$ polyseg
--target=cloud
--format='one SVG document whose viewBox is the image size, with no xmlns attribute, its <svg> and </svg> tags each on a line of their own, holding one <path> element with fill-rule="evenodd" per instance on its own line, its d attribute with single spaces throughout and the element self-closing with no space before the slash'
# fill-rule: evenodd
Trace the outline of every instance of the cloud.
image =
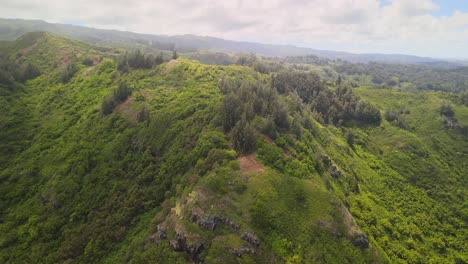
<svg viewBox="0 0 468 264">
<path fill-rule="evenodd" d="M 468 43 L 468 13 L 456 12 L 449 16 L 436 16 L 432 14 L 440 8 L 430 0 L 395 0 L 391 1 L 373 0 L 261 0 L 257 1 L 243 0 L 163 0 L 81 0 L 2 0 L 2 7 L 0 11 L 0 17 L 34 19 L 42 19 L 50 22 L 81 21 L 90 27 L 119 29 L 152 34 L 188 34 L 205 35 L 237 40 L 243 40 L 273 43 L 283 43 L 300 44 L 323 49 L 331 48 L 357 52 L 376 52 L 413 54 L 427 56 L 450 57 L 468 57 L 468 51 L 465 47 Z"/>
</svg>

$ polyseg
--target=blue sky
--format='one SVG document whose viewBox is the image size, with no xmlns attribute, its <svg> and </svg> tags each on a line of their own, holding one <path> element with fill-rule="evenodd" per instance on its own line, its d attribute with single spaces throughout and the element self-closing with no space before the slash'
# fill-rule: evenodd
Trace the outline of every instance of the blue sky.
<svg viewBox="0 0 468 264">
<path fill-rule="evenodd" d="M 452 15 L 455 11 L 468 12 L 468 1 L 464 0 L 434 0 L 433 2 L 439 6 L 439 7 L 440 8 L 432 13 L 436 16 L 448 16 Z"/>
</svg>

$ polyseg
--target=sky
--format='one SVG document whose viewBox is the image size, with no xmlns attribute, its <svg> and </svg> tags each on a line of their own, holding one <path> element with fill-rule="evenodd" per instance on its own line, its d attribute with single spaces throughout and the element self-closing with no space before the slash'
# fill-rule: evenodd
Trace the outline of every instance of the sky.
<svg viewBox="0 0 468 264">
<path fill-rule="evenodd" d="M 289 44 L 319 49 L 336 50 L 360 53 L 408 54 L 440 58 L 468 58 L 468 1 L 464 0 L 259 0 L 255 1 L 249 0 L 1 0 L 0 17 L 5 18 L 40 19 L 48 22 L 72 24 L 98 28 L 124 30 L 141 33 L 170 35 L 187 34 L 216 37 L 233 40 L 278 44 Z"/>
</svg>

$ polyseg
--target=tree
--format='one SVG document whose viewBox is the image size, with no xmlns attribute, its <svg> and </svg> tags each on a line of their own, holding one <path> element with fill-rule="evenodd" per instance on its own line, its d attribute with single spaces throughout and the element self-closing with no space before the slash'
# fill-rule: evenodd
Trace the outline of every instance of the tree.
<svg viewBox="0 0 468 264">
<path fill-rule="evenodd" d="M 346 138 L 348 145 L 352 147 L 354 145 L 356 136 L 352 131 L 351 131 L 347 133 L 347 137 Z"/>
<path fill-rule="evenodd" d="M 274 114 L 274 118 L 276 126 L 283 129 L 284 130 L 288 130 L 289 128 L 288 112 L 284 103 L 280 102 L 275 110 Z"/>
<path fill-rule="evenodd" d="M 61 75 L 61 81 L 64 83 L 68 82 L 74 75 L 79 69 L 75 64 L 70 62 L 70 63 L 63 67 Z"/>
<path fill-rule="evenodd" d="M 460 94 L 460 103 L 466 106 L 468 106 L 468 89 L 464 91 Z"/>
<path fill-rule="evenodd" d="M 138 49 L 133 52 L 129 54 L 128 59 L 128 65 L 133 68 L 145 68 L 146 64 L 145 63 L 145 56 L 141 53 L 142 52 Z"/>
<path fill-rule="evenodd" d="M 128 55 L 126 51 L 125 53 L 118 57 L 117 60 L 117 68 L 120 72 L 124 73 L 128 72 L 129 68 L 128 61 Z"/>
<path fill-rule="evenodd" d="M 35 65 L 31 63 L 27 63 L 21 67 L 21 74 L 20 72 L 21 77 L 20 81 L 24 82 L 25 81 L 38 77 L 41 73 L 38 67 Z"/>
<path fill-rule="evenodd" d="M 152 68 L 155 66 L 155 56 L 151 54 L 150 54 L 145 57 L 145 68 L 151 69 Z"/>
<path fill-rule="evenodd" d="M 163 53 L 161 52 L 160 54 L 155 57 L 154 65 L 157 65 L 155 66 L 162 64 L 164 61 L 163 57 Z"/>
<path fill-rule="evenodd" d="M 116 106 L 124 101 L 132 94 L 132 90 L 130 86 L 126 83 L 124 82 L 120 82 L 118 88 L 114 89 L 113 94 L 111 95 L 106 96 L 103 101 L 101 107 L 101 112 L 103 115 L 107 115 L 111 113 L 113 113 L 112 112 Z M 146 112 L 142 114 L 142 118 L 146 120 L 146 117 L 150 117 L 148 112 L 148 116 L 146 116 Z"/>
<path fill-rule="evenodd" d="M 342 80 L 341 75 L 339 75 L 336 82 L 336 87 L 337 87 L 341 86 L 342 82 Z"/>
<path fill-rule="evenodd" d="M 101 107 L 101 112 L 103 116 L 110 114 L 114 109 L 116 105 L 116 103 L 113 96 L 106 96 L 103 101 Z"/>
<path fill-rule="evenodd" d="M 230 93 L 224 97 L 222 105 L 220 109 L 221 120 L 222 122 L 223 128 L 225 132 L 229 132 L 235 125 L 240 118 L 241 112 L 240 106 L 242 103 L 238 95 L 233 93 Z"/>
<path fill-rule="evenodd" d="M 362 100 L 358 102 L 356 112 L 356 118 L 357 120 L 367 124 L 371 124 L 380 125 L 381 119 L 380 110 L 376 107 L 369 103 L 362 101 Z"/>
<path fill-rule="evenodd" d="M 232 129 L 231 133 L 231 137 L 234 148 L 239 152 L 243 154 L 248 154 L 255 150 L 256 139 L 255 134 L 255 130 L 246 119 L 244 115 L 236 124 L 234 128 Z"/>
<path fill-rule="evenodd" d="M 132 90 L 128 84 L 124 82 L 121 82 L 116 90 L 114 90 L 114 97 L 116 101 L 120 103 L 121 102 L 125 101 L 128 97 L 128 96 L 132 94 Z"/>
<path fill-rule="evenodd" d="M 176 60 L 178 57 L 177 51 L 175 49 L 173 52 L 172 59 Z"/>
<path fill-rule="evenodd" d="M 272 86 L 281 94 L 287 94 L 291 92 L 296 92 L 302 100 L 306 103 L 310 103 L 313 99 L 313 97 L 317 96 L 324 88 L 324 86 L 320 79 L 318 75 L 314 73 L 303 72 L 297 71 L 283 71 L 272 75 Z"/>
</svg>

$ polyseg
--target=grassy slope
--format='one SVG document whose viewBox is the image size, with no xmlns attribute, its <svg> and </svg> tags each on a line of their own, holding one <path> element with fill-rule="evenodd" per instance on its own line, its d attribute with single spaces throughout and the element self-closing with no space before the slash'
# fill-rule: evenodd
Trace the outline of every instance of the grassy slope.
<svg viewBox="0 0 468 264">
<path fill-rule="evenodd" d="M 217 85 L 221 75 L 261 79 L 269 78 L 245 67 L 207 66 L 183 59 L 166 63 L 152 70 L 134 70 L 124 76 L 117 72 L 115 63 L 110 58 L 115 51 L 102 52 L 91 46 L 45 34 L 30 49 L 22 40 L 9 50 L 27 49 L 23 59 L 34 61 L 47 70 L 44 75 L 26 83 L 21 90 L 6 91 L 2 99 L 8 106 L 7 120 L 13 122 L 8 131 L 29 131 L 8 133 L 9 138 L 1 141 L 2 146 L 9 146 L 10 154 L 2 157 L 7 165 L 0 173 L 0 262 L 123 262 L 185 262 L 184 254 L 172 252 L 166 242 L 150 242 L 149 237 L 156 232 L 156 224 L 167 224 L 169 239 L 173 238 L 177 228 L 190 234 L 190 241 L 210 241 L 201 256 L 208 262 L 298 262 L 354 263 L 383 262 L 439 262 L 467 261 L 462 249 L 466 234 L 466 207 L 466 140 L 440 126 L 438 107 L 445 94 L 405 94 L 382 90 L 358 89 L 359 94 L 382 107 L 404 103 L 411 110 L 407 120 L 412 130 L 406 131 L 384 122 L 380 127 L 345 129 L 322 127 L 317 123 L 299 139 L 287 134 L 270 143 L 262 139 L 258 143 L 258 159 L 266 166 L 264 172 L 251 174 L 240 171 L 235 151 L 230 150 L 228 137 L 219 130 L 218 111 L 222 97 Z M 78 58 L 84 54 L 105 57 L 102 63 L 92 67 L 80 66 L 80 70 L 67 85 L 59 83 L 60 63 L 67 57 Z M 223 227 L 210 232 L 187 220 L 193 210 L 226 216 L 242 226 L 239 231 Z M 105 118 L 100 115 L 100 103 L 123 80 L 134 88 L 131 99 Z M 350 228 L 344 223 L 341 203 L 346 205 L 370 239 L 372 248 L 363 250 L 352 245 L 345 236 Z M 239 237 L 243 231 L 255 232 L 263 243 L 256 255 L 245 254 L 239 259 L 229 252 L 230 248 L 249 245 Z M 342 177 L 332 178 L 321 159 L 326 154 L 343 173 Z M 138 123 L 134 116 L 144 107 L 150 110 L 150 121 Z M 345 139 L 349 129 L 358 135 L 355 146 L 348 146 Z M 467 107 L 455 106 L 459 122 L 466 122 Z"/>
</svg>

